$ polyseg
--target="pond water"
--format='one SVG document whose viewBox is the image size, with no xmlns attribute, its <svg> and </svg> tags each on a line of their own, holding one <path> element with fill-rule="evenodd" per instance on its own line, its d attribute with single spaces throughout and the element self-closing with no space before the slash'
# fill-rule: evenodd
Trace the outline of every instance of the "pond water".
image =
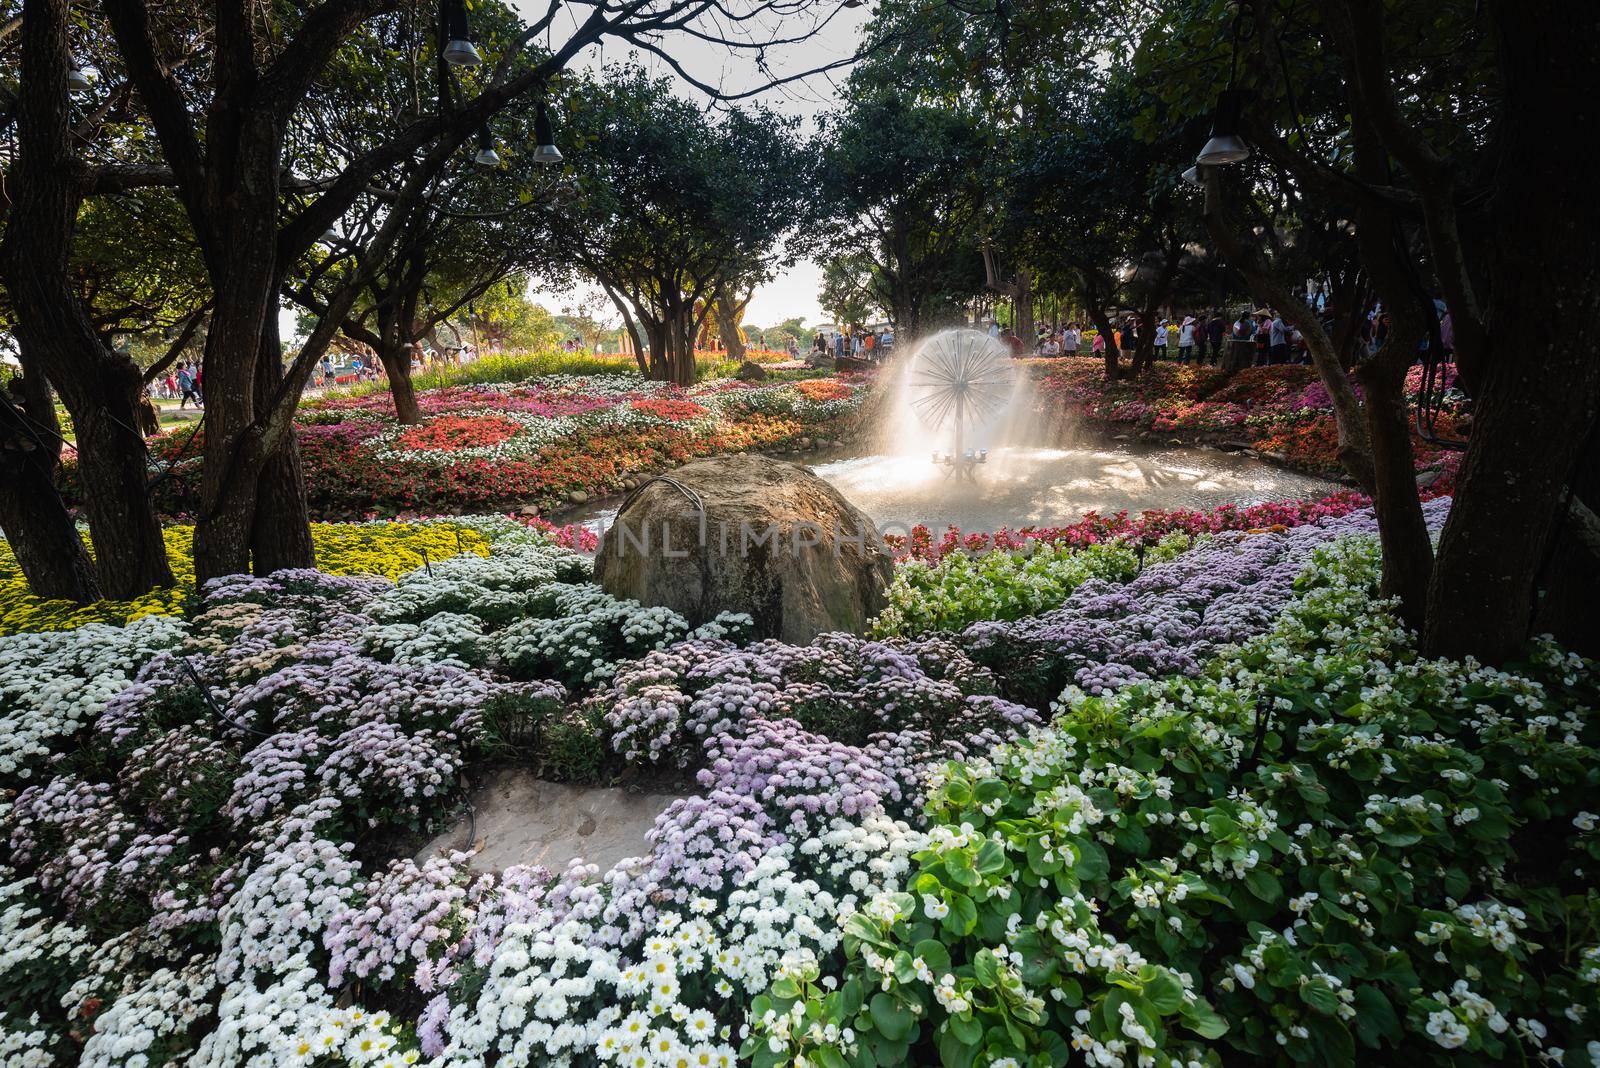
<svg viewBox="0 0 1600 1068">
<path fill-rule="evenodd" d="M 1182 447 L 1158 447 L 1119 442 L 1116 446 L 1068 447 L 1009 446 L 995 449 L 967 481 L 932 463 L 931 456 L 878 453 L 863 455 L 816 455 L 804 461 L 883 527 L 897 532 L 919 522 L 939 531 L 952 524 L 968 531 L 991 531 L 1000 527 L 1067 525 L 1090 511 L 1104 513 L 1180 508 L 1207 509 L 1226 503 L 1246 505 L 1324 495 L 1342 488 L 1330 480 L 1289 471 L 1246 454 Z M 609 499 L 567 517 L 601 532 L 613 521 L 620 499 Z"/>
</svg>

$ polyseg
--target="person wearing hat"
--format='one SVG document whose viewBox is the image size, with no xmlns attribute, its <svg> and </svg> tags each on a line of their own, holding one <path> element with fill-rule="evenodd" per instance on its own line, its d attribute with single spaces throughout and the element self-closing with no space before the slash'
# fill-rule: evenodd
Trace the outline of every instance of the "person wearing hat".
<svg viewBox="0 0 1600 1068">
<path fill-rule="evenodd" d="M 1192 315 L 1186 315 L 1180 324 L 1178 343 L 1178 363 L 1188 363 L 1193 355 L 1196 339 L 1196 318 Z"/>
</svg>

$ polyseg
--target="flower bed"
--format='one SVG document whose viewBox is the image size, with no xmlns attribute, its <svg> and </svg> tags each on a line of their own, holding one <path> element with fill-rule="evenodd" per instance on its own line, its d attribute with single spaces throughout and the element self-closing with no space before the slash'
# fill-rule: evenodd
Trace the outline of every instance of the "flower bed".
<svg viewBox="0 0 1600 1068">
<path fill-rule="evenodd" d="M 694 632 L 680 616 L 613 599 L 584 581 L 587 563 L 535 531 L 473 520 L 489 554 L 464 553 L 390 579 L 292 572 L 217 581 L 188 618 L 0 638 L 0 1051 L 23 1064 L 735 1064 L 1065 1063 L 1087 1053 L 1103 1063 L 1444 1061 L 1453 1054 L 1557 1063 L 1596 1040 L 1600 904 L 1582 870 L 1597 863 L 1595 667 L 1542 646 L 1532 663 L 1502 671 L 1418 660 L 1376 593 L 1377 551 L 1360 513 L 1279 532 L 1218 535 L 1127 580 L 1126 545 L 1055 559 L 1066 607 L 1031 620 L 973 625 L 960 637 L 741 644 L 747 620 L 726 617 Z M 556 780 L 693 779 L 699 791 L 656 819 L 648 857 L 613 869 L 471 871 L 462 856 L 410 860 L 414 838 L 451 810 L 463 772 L 508 757 Z M 1047 660 L 1072 683 L 1047 690 L 1055 722 L 1016 698 Z M 1072 620 L 1119 635 L 1105 650 L 1075 648 Z M 1018 634 L 1020 660 L 973 639 L 986 626 Z M 1091 697 L 1077 668 L 1117 678 Z"/>
<path fill-rule="evenodd" d="M 1600 904 L 1591 873 L 1600 853 L 1595 823 L 1598 685 L 1593 666 L 1545 644 L 1508 671 L 1417 658 L 1406 632 L 1370 594 L 1377 549 L 1373 542 L 1314 557 L 1298 596 L 1272 631 L 1219 658 L 1198 678 L 1144 683 L 1105 698 L 1066 694 L 1053 727 L 940 774 L 929 803 L 928 841 L 898 890 L 866 902 L 842 927 L 845 954 L 799 965 L 751 1006 L 756 1023 L 745 1049 L 760 1063 L 931 1063 L 1215 1064 L 1220 1063 L 1595 1063 L 1600 979 Z"/>
<path fill-rule="evenodd" d="M 1333 536 L 1377 531 L 1370 509 L 1275 533 L 1218 535 L 1173 560 L 1148 567 L 1124 585 L 1091 579 L 1080 584 L 1058 609 L 1013 622 L 976 622 L 963 633 L 962 642 L 974 657 L 1011 682 L 1022 699 L 1042 704 L 1068 685 L 1096 695 L 1157 677 L 1195 673 L 1219 647 L 1243 640 L 1270 624 L 1294 591 L 1296 579 L 1315 551 Z M 1425 505 L 1426 520 L 1437 531 L 1448 511 L 1448 499 Z"/>
<path fill-rule="evenodd" d="M 530 504 L 540 509 L 555 507 L 579 492 L 592 496 L 618 490 L 628 478 L 695 457 L 790 445 L 800 438 L 846 434 L 868 384 L 859 377 L 753 384 L 717 379 L 687 390 L 626 375 L 549 375 L 519 383 L 449 386 L 417 394 L 425 422 L 411 427 L 394 423 L 391 399 L 384 392 L 309 403 L 297 416 L 309 504 L 315 514 L 344 516 L 486 512 Z M 198 444 L 179 431 L 152 444 L 157 458 L 174 465 L 180 476 L 162 484 L 161 506 L 169 515 L 191 514 L 195 508 Z"/>
<path fill-rule="evenodd" d="M 192 558 L 193 527 L 174 524 L 162 531 L 176 585 L 156 590 L 132 601 L 101 600 L 87 606 L 38 598 L 31 593 L 8 545 L 0 539 L 0 635 L 72 629 L 93 622 L 121 624 L 152 614 L 175 615 L 184 612 L 195 594 Z M 395 578 L 422 565 L 424 556 L 437 561 L 461 552 L 486 553 L 489 542 L 483 535 L 461 522 L 414 523 L 312 524 L 311 531 L 319 566 L 326 573 L 341 575 L 372 574 Z"/>
<path fill-rule="evenodd" d="M 1189 547 L 1188 536 L 1170 534 L 1146 551 L 1131 541 L 1115 540 L 1081 548 L 1042 541 L 1029 542 L 1026 551 L 953 552 L 944 554 L 934 564 L 918 559 L 903 560 L 896 568 L 888 594 L 888 607 L 873 621 L 872 630 L 877 635 L 915 635 L 932 630 L 957 630 L 979 620 L 1012 620 L 1058 607 L 1075 588 L 1092 578 L 1118 583 L 1133 577 L 1143 565 L 1168 559 Z"/>
<path fill-rule="evenodd" d="M 1071 410 L 1075 416 L 1109 431 L 1133 430 L 1194 441 L 1239 442 L 1276 455 L 1297 468 L 1320 473 L 1343 474 L 1337 454 L 1337 431 L 1330 397 L 1312 367 L 1297 365 L 1250 367 L 1229 376 L 1219 368 L 1157 361 L 1137 378 L 1106 382 L 1103 361 L 1089 357 L 1033 361 L 1044 400 Z M 1453 475 L 1456 453 L 1413 435 L 1417 469 L 1441 467 Z M 1452 392 L 1436 426 L 1442 438 L 1460 438 L 1463 423 L 1455 406 L 1459 398 Z M 1422 369 L 1414 366 L 1408 374 L 1405 393 L 1414 405 L 1421 391 Z M 1447 479 L 1436 485 L 1436 492 L 1447 491 Z M 1445 381 L 1453 381 L 1453 373 L 1446 369 Z"/>
<path fill-rule="evenodd" d="M 1192 536 L 1230 531 L 1252 531 L 1284 529 L 1326 518 L 1339 517 L 1370 505 L 1365 495 L 1346 490 L 1317 499 L 1289 502 L 1269 502 L 1252 506 L 1222 505 L 1207 511 L 1180 509 L 1147 510 L 1132 518 L 1125 510 L 1106 517 L 1091 511 L 1080 520 L 1065 527 L 1041 527 L 1003 528 L 990 532 L 964 532 L 952 525 L 936 539 L 931 528 L 919 524 L 907 535 L 886 535 L 886 543 L 897 556 L 935 563 L 956 550 L 972 553 L 1028 550 L 1039 543 L 1059 547 L 1083 547 L 1114 540 L 1137 546 L 1153 546 L 1173 533 Z"/>
</svg>

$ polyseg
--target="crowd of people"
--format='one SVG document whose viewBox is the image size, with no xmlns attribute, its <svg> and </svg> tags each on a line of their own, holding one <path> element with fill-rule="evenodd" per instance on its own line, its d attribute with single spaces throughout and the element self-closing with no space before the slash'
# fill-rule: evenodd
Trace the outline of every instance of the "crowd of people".
<svg viewBox="0 0 1600 1068">
<path fill-rule="evenodd" d="M 180 361 L 152 384 L 152 389 L 158 399 L 179 401 L 179 408 L 185 408 L 192 400 L 196 409 L 203 408 L 203 371 L 199 361 Z"/>
<path fill-rule="evenodd" d="M 1134 350 L 1148 329 L 1154 359 L 1173 359 L 1180 363 L 1221 363 L 1228 341 L 1248 342 L 1253 349 L 1252 362 L 1260 366 L 1310 361 L 1307 345 L 1300 331 L 1286 323 L 1274 309 L 1245 310 L 1230 321 L 1220 310 L 1187 312 L 1176 318 L 1158 318 L 1148 324 L 1140 314 L 1128 313 L 1113 321 L 1112 339 L 1121 353 Z M 1105 333 L 1070 322 L 1062 329 L 1040 328 L 1034 350 L 1037 355 L 1047 357 L 1082 354 L 1086 345 L 1092 355 L 1102 355 L 1109 344 Z M 1008 341 L 1009 331 L 996 335 Z"/>
<path fill-rule="evenodd" d="M 819 330 L 813 339 L 812 354 L 818 358 L 850 358 L 875 362 L 886 359 L 893 351 L 895 340 L 894 330 L 887 326 L 874 329 L 860 326 L 854 326 L 831 332 Z"/>
</svg>

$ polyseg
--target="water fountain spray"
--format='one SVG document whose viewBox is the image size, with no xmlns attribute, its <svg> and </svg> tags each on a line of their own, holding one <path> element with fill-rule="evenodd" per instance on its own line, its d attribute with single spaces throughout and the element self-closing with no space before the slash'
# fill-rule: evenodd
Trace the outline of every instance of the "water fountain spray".
<svg viewBox="0 0 1600 1068">
<path fill-rule="evenodd" d="M 948 330 L 932 337 L 922 345 L 910 374 L 911 408 L 922 423 L 937 431 L 953 431 L 954 451 L 933 450 L 932 461 L 945 469 L 945 475 L 973 479 L 976 466 L 987 462 L 988 449 L 966 446 L 968 430 L 987 425 L 1009 403 L 1013 377 L 1010 356 L 997 340 L 975 330 Z"/>
</svg>

